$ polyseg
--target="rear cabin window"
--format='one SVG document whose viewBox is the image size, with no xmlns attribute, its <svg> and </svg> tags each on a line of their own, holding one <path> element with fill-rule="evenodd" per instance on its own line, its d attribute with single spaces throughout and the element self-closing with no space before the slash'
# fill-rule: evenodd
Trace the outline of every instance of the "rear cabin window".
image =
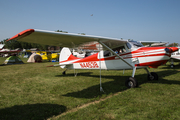
<svg viewBox="0 0 180 120">
<path fill-rule="evenodd" d="M 121 47 L 114 48 L 113 51 L 118 54 L 121 54 L 127 52 L 125 48 L 125 46 L 121 46 Z M 114 54 L 109 51 L 109 50 L 105 50 L 107 51 L 104 51 L 103 55 L 104 53 L 104 57 L 108 57 L 113 55 Z"/>
</svg>

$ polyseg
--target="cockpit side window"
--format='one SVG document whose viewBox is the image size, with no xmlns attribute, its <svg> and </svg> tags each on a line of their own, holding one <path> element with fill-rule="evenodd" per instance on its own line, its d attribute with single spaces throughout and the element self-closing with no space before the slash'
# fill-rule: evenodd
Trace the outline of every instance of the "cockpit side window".
<svg viewBox="0 0 180 120">
<path fill-rule="evenodd" d="M 127 42 L 126 44 L 122 44 L 124 45 L 111 49 L 117 54 L 121 54 L 131 51 L 130 49 L 134 46 L 130 44 L 132 43 Z M 103 57 L 108 57 L 113 55 L 114 54 L 109 51 L 109 50 L 105 50 L 107 51 L 104 51 L 103 55 L 105 56 Z"/>
<path fill-rule="evenodd" d="M 126 44 L 128 49 L 131 49 L 132 47 L 130 43 L 128 41 Z"/>
<path fill-rule="evenodd" d="M 126 50 L 124 46 L 122 46 L 117 49 L 118 50 L 118 54 L 120 54 L 126 52 Z"/>
<path fill-rule="evenodd" d="M 121 46 L 113 49 L 112 49 L 115 53 L 120 54 L 127 52 L 129 50 L 125 50 L 128 48 L 124 46 L 126 45 Z M 109 50 L 105 50 L 107 51 L 104 51 L 103 55 L 104 53 L 104 57 L 108 57 L 113 55 L 114 54 L 109 51 Z"/>
<path fill-rule="evenodd" d="M 105 50 L 107 51 L 104 51 L 104 57 L 106 57 L 111 56 L 111 52 L 109 50 Z"/>
</svg>

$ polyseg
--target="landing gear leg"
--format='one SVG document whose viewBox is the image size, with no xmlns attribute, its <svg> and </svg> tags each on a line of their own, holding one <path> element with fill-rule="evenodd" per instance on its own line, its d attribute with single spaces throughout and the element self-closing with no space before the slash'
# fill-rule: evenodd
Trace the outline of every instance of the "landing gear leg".
<svg viewBox="0 0 180 120">
<path fill-rule="evenodd" d="M 158 76 L 157 73 L 153 72 L 149 72 L 149 71 L 146 67 L 145 70 L 146 70 L 148 74 L 147 79 L 150 81 L 154 80 L 158 80 Z"/>
<path fill-rule="evenodd" d="M 174 68 L 174 61 L 175 60 L 171 59 L 171 68 Z"/>
<path fill-rule="evenodd" d="M 75 68 L 74 70 L 74 76 L 76 77 L 78 73 L 75 71 Z"/>
<path fill-rule="evenodd" d="M 125 81 L 125 85 L 129 88 L 133 88 L 138 87 L 138 83 L 136 79 L 134 77 L 136 69 L 136 67 L 134 67 L 133 70 L 132 77 L 130 77 Z"/>
<path fill-rule="evenodd" d="M 171 64 L 171 68 L 174 68 L 174 66 L 175 65 Z"/>
<path fill-rule="evenodd" d="M 61 73 L 64 75 L 66 75 L 66 71 L 69 69 L 67 69 Z"/>
</svg>

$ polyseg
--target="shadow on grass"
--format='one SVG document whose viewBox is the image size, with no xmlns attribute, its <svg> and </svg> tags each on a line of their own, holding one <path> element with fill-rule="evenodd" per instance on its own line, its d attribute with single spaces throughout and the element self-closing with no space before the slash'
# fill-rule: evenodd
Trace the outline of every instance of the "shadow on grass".
<svg viewBox="0 0 180 120">
<path fill-rule="evenodd" d="M 81 91 L 74 92 L 68 93 L 62 96 L 68 96 L 80 98 L 89 98 L 87 99 L 95 98 L 102 96 L 103 94 L 107 94 L 114 93 L 125 90 L 128 88 L 126 87 L 125 86 L 125 78 L 126 80 L 127 76 L 120 76 L 106 75 L 102 75 L 101 78 L 102 78 L 102 83 L 103 81 L 104 77 L 106 79 L 113 79 L 113 81 L 111 81 L 103 83 L 102 84 L 102 85 L 104 92 L 100 92 L 100 85 L 98 84 L 90 87 L 86 89 L 84 89 Z M 93 72 L 80 72 L 82 73 L 78 73 L 77 76 L 79 77 L 83 76 L 92 77 L 92 79 L 94 78 L 98 78 L 101 76 L 97 75 L 92 75 Z M 75 77 L 74 73 L 70 73 L 72 74 L 60 75 L 56 75 L 56 77 L 72 77 L 73 80 L 74 75 Z"/>
<path fill-rule="evenodd" d="M 7 66 L 4 64 L 0 64 L 0 66 Z"/>
<path fill-rule="evenodd" d="M 169 79 L 168 80 L 163 78 L 164 77 L 166 77 L 177 74 L 178 73 L 180 73 L 180 70 L 178 69 L 172 69 L 168 70 L 159 72 L 156 73 L 159 75 L 159 80 L 151 81 L 149 81 L 153 83 L 166 84 L 171 84 L 169 85 L 174 84 L 180 85 L 180 81 L 173 80 Z"/>
<path fill-rule="evenodd" d="M 172 69 L 170 70 L 176 69 L 180 69 L 180 63 L 176 64 L 178 63 L 174 64 L 174 66 L 175 67 L 171 68 L 171 65 L 167 64 L 169 65 L 164 65 L 160 68 L 163 69 Z"/>
<path fill-rule="evenodd" d="M 65 112 L 66 108 L 65 106 L 56 104 L 28 104 L 24 105 L 16 105 L 12 107 L 1 109 L 0 110 L 0 120 L 27 120 L 31 119 L 38 120 L 43 120 L 51 117 L 54 116 L 58 115 L 64 112 Z"/>
<path fill-rule="evenodd" d="M 91 74 L 94 72 L 80 72 L 82 73 L 78 73 L 77 76 L 93 76 Z M 54 76 L 56 77 L 74 77 L 75 75 L 75 73 L 69 73 L 71 74 L 61 75 L 63 74 L 59 75 Z"/>
<path fill-rule="evenodd" d="M 102 83 L 102 86 L 105 92 L 106 93 L 100 92 L 100 85 L 95 85 L 87 88 L 80 91 L 68 93 L 62 96 L 66 96 L 80 98 L 96 98 L 97 96 L 101 97 L 104 93 L 105 94 L 109 95 L 108 94 L 120 92 L 124 91 L 128 89 L 125 85 L 125 80 L 130 76 L 120 76 L 106 75 L 102 75 L 102 80 L 103 82 L 103 78 L 109 79 L 113 79 L 113 81 L 109 81 L 109 82 Z M 152 83 L 167 84 L 176 84 L 180 85 L 180 81 L 166 80 L 161 77 L 169 76 L 180 72 L 176 70 L 168 70 L 166 71 L 161 71 L 156 73 L 159 75 L 159 80 L 157 81 L 148 81 L 147 78 L 147 74 L 143 74 L 137 75 L 135 77 L 138 82 L 139 85 L 143 84 L 148 82 L 154 84 Z M 92 78 L 97 77 L 95 78 L 99 78 L 99 75 L 91 75 L 92 72 L 86 72 L 84 73 L 80 73 L 77 75 L 82 76 L 87 76 L 87 77 L 91 76 Z M 74 74 L 70 74 L 66 75 L 59 75 L 56 77 L 63 77 L 74 76 Z"/>
</svg>

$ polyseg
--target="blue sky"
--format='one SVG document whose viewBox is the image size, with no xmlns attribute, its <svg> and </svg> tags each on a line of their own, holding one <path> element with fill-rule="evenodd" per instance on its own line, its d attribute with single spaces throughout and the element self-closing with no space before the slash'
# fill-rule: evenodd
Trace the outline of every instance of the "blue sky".
<svg viewBox="0 0 180 120">
<path fill-rule="evenodd" d="M 171 43 L 175 42 L 180 44 L 180 0 L 50 0 L 0 0 L 0 41 L 9 38 L 22 31 L 30 28 L 35 29 L 48 30 L 52 31 L 61 30 L 66 31 L 70 33 L 84 33 L 88 35 L 92 35 L 108 37 L 116 38 L 133 39 L 139 41 L 163 41 Z"/>
</svg>

